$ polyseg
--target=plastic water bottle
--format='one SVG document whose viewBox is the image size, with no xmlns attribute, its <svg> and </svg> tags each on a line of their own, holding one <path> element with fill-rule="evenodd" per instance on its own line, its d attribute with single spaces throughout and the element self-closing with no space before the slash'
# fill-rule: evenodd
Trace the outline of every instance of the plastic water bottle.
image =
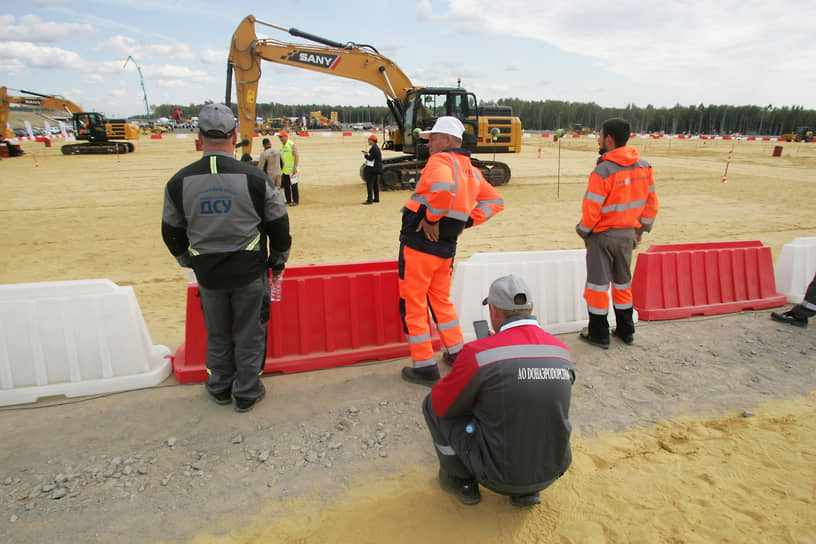
<svg viewBox="0 0 816 544">
<path fill-rule="evenodd" d="M 283 272 L 277 276 L 273 275 L 270 281 L 270 290 L 271 296 L 270 300 L 273 302 L 277 302 L 281 301 L 282 293 L 282 284 Z"/>
</svg>

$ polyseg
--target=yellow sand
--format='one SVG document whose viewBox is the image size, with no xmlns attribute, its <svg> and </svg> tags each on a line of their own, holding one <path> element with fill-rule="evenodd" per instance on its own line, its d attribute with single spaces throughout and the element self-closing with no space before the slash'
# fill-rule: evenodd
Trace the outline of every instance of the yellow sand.
<svg viewBox="0 0 816 544">
<path fill-rule="evenodd" d="M 194 544 L 217 543 L 429 543 L 557 542 L 566 543 L 672 542 L 695 543 L 730 542 L 805 543 L 816 540 L 816 394 L 805 398 L 764 404 L 756 409 L 754 418 L 736 414 L 717 419 L 678 418 L 647 429 L 635 429 L 588 439 L 576 438 L 573 443 L 574 463 L 565 476 L 542 494 L 542 505 L 527 509 L 514 509 L 506 498 L 484 491 L 481 504 L 468 508 L 438 488 L 433 469 L 412 467 L 401 474 L 354 489 L 337 505 L 318 507 L 311 501 L 269 505 L 248 529 L 221 537 L 203 535 L 193 540 Z"/>
</svg>

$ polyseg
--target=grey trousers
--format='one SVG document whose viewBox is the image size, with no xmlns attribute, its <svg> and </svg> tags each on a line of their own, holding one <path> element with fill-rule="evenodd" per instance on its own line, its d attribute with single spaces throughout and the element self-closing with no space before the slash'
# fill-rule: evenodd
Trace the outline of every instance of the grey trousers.
<svg viewBox="0 0 816 544">
<path fill-rule="evenodd" d="M 610 229 L 597 233 L 593 233 L 586 239 L 587 287 L 599 291 L 608 291 L 610 281 L 613 285 L 613 290 L 623 290 L 631 288 L 631 260 L 636 241 L 636 232 L 632 227 L 625 229 Z M 590 313 L 604 315 L 608 314 L 608 308 L 590 308 Z M 631 308 L 631 303 L 624 306 L 616 309 L 626 309 Z"/>
<path fill-rule="evenodd" d="M 235 398 L 257 399 L 265 390 L 260 378 L 265 362 L 267 333 L 270 305 L 270 291 L 268 275 L 266 270 L 262 276 L 244 286 L 227 289 L 209 289 L 199 285 L 199 289 L 207 337 L 206 365 L 208 374 L 206 389 L 212 394 L 231 390 Z"/>
<path fill-rule="evenodd" d="M 472 435 L 466 434 L 465 427 L 472 421 L 472 417 L 439 418 L 434 412 L 431 403 L 431 397 L 429 393 L 423 402 L 422 407 L 423 414 L 427 423 L 441 467 L 451 476 L 461 479 L 477 479 L 468 454 L 472 446 L 476 447 Z"/>
</svg>

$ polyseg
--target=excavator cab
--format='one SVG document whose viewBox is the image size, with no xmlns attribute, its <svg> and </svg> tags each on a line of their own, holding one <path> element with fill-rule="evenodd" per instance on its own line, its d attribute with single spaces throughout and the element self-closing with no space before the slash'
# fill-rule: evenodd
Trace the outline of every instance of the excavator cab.
<svg viewBox="0 0 816 544">
<path fill-rule="evenodd" d="M 105 119 L 101 114 L 94 112 L 82 112 L 73 115 L 74 134 L 77 140 L 83 140 L 91 142 L 105 142 L 108 140 L 105 126 Z"/>
<path fill-rule="evenodd" d="M 403 131 L 404 138 L 402 150 L 408 153 L 413 153 L 424 159 L 428 156 L 427 144 L 416 134 L 415 129 L 422 131 L 432 128 L 436 120 L 442 116 L 454 116 L 461 120 L 466 128 L 463 137 L 463 147 L 467 149 L 474 149 L 477 143 L 478 121 L 478 109 L 475 94 L 466 92 L 462 89 L 446 88 L 422 88 L 409 91 L 405 101 L 405 111 Z"/>
</svg>

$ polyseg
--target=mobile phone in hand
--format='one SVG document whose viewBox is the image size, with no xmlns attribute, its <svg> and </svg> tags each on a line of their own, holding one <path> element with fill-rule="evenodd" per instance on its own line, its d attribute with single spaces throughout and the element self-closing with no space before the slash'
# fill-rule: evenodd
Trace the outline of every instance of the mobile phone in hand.
<svg viewBox="0 0 816 544">
<path fill-rule="evenodd" d="M 489 327 L 486 320 L 478 320 L 473 322 L 473 325 L 477 338 L 481 339 L 490 335 Z"/>
</svg>

